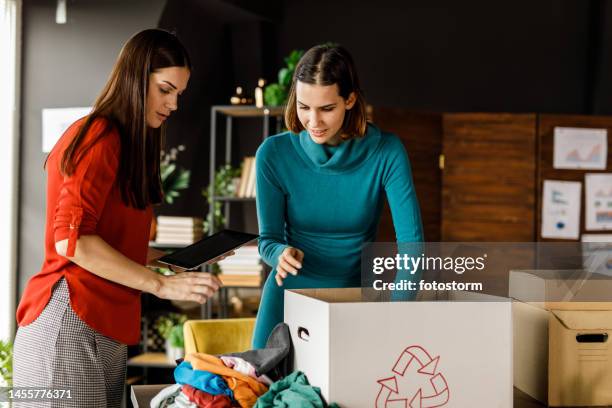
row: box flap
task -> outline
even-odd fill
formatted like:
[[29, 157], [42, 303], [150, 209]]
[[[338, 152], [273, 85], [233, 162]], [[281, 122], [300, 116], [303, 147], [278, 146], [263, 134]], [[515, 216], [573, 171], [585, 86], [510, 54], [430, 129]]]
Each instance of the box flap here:
[[328, 303], [341, 303], [362, 302], [362, 288], [323, 288], [321, 289], [299, 289], [289, 290], [289, 291], [318, 300]]
[[612, 311], [608, 310], [604, 311], [598, 310], [581, 311], [573, 310], [552, 310], [551, 313], [567, 328], [573, 330], [607, 330], [612, 329]]
[[595, 309], [604, 310], [612, 309], [612, 279], [608, 276], [592, 273], [582, 270], [525, 270], [523, 271], [510, 271], [509, 296], [514, 299], [550, 310], [554, 309], [577, 310], [591, 310]]

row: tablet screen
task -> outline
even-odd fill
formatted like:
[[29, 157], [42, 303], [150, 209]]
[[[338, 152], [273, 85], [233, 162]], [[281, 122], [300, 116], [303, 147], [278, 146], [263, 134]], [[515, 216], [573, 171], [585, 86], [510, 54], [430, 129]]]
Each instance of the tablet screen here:
[[164, 256], [158, 260], [159, 262], [178, 266], [185, 269], [193, 269], [208, 261], [226, 253], [258, 238], [258, 235], [228, 230], [224, 230], [205, 238], [191, 245]]

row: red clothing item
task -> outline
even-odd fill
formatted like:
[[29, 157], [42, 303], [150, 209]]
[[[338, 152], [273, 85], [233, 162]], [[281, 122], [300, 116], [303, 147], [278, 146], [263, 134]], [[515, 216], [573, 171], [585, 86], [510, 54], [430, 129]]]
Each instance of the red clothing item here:
[[36, 319], [48, 303], [55, 283], [64, 276], [69, 286], [71, 306], [78, 316], [93, 329], [106, 336], [125, 344], [137, 344], [140, 339], [140, 291], [104, 279], [84, 269], [56, 252], [55, 243], [68, 238], [68, 256], [74, 255], [76, 240], [82, 235], [98, 235], [112, 247], [138, 264], [146, 265], [149, 230], [152, 214], [151, 205], [143, 211], [124, 205], [116, 178], [118, 170], [121, 144], [119, 133], [114, 129], [101, 136], [108, 122], [103, 119], [95, 119], [80, 146], [87, 146], [94, 143], [81, 158], [71, 176], [64, 177], [60, 171], [60, 165], [64, 150], [76, 135], [85, 119], [80, 119], [65, 132], [49, 155], [47, 163], [47, 200], [45, 246], [45, 258], [41, 270], [29, 280], [20, 302], [16, 315], [19, 326], [28, 325]]
[[190, 401], [198, 406], [198, 408], [231, 408], [232, 406], [231, 401], [228, 396], [222, 394], [218, 395], [212, 395], [201, 390], [195, 388], [187, 384], [182, 386], [181, 391], [187, 396]]

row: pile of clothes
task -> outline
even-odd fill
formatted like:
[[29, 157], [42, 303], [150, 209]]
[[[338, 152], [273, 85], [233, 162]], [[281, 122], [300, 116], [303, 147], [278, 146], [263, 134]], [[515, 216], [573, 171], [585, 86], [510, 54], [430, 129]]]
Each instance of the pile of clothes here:
[[[195, 408], [238, 407], [246, 408], [283, 407], [324, 408], [328, 407], [320, 394], [319, 388], [310, 386], [305, 375], [298, 371], [291, 373], [292, 356], [291, 342], [288, 325], [281, 323], [275, 327], [269, 337], [265, 348], [238, 353], [216, 356], [203, 353], [189, 353], [175, 369], [174, 376], [177, 383], [165, 388], [151, 400], [150, 408]], [[335, 407], [335, 403], [328, 406]]]

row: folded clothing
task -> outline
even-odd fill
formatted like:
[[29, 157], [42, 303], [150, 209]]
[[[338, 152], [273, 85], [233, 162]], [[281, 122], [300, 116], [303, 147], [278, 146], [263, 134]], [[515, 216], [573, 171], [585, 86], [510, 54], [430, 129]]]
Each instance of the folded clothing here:
[[253, 408], [265, 408], [274, 407], [283, 408], [287, 407], [294, 408], [339, 408], [337, 404], [331, 404], [327, 405], [320, 393], [320, 387], [315, 387], [310, 385], [305, 374], [299, 371], [296, 371], [271, 385], [268, 392], [259, 398]]
[[280, 323], [275, 326], [266, 343], [266, 347], [263, 349], [250, 350], [245, 352], [227, 354], [227, 356], [239, 357], [252, 364], [255, 368], [257, 376], [266, 375], [275, 381], [284, 377], [292, 371], [291, 340], [289, 328], [285, 323]]
[[174, 369], [174, 377], [176, 382], [181, 385], [189, 385], [195, 388], [212, 395], [226, 395], [230, 398], [233, 398], [233, 392], [224, 379], [220, 376], [207, 370], [203, 370], [195, 369], [189, 361], [183, 361]]

